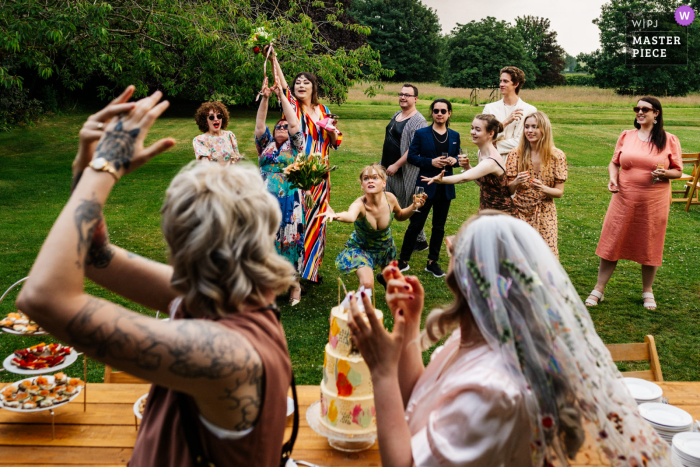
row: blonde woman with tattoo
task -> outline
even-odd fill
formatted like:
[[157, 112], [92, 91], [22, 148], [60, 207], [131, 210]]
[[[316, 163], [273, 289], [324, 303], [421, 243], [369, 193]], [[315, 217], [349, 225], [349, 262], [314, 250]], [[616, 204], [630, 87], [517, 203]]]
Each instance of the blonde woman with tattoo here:
[[[193, 163], [175, 177], [167, 191], [162, 211], [162, 230], [170, 251], [170, 266], [147, 260], [109, 243], [102, 210], [113, 186], [123, 177], [175, 144], [169, 137], [145, 149], [144, 141], [149, 128], [168, 106], [160, 91], [135, 103], [126, 103], [134, 89], [130, 86], [123, 95], [87, 121], [81, 132], [81, 146], [73, 168], [77, 182], [71, 196], [44, 243], [16, 304], [56, 338], [85, 352], [90, 357], [153, 382], [130, 464], [135, 467], [159, 465], [182, 466], [198, 465], [195, 459], [201, 455], [205, 465], [279, 466], [285, 427], [286, 396], [291, 380], [291, 364], [274, 303], [276, 293], [289, 288], [294, 280], [294, 268], [275, 252], [274, 237], [280, 223], [279, 203], [268, 192], [256, 168]], [[171, 321], [162, 322], [84, 293], [84, 277], [152, 310], [170, 310]]]

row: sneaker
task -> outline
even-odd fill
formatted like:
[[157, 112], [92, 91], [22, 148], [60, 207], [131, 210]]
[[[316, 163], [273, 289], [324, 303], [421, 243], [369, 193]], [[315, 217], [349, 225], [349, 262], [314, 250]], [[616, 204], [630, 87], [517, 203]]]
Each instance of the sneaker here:
[[409, 270], [410, 268], [407, 262], [402, 260], [399, 260], [398, 263], [398, 267], [401, 273], [402, 272]]
[[382, 273], [381, 272], [376, 275], [376, 279], [379, 284], [381, 284], [386, 290], [387, 284], [385, 278], [384, 278]]
[[445, 275], [444, 271], [440, 268], [439, 264], [435, 261], [431, 261], [433, 262], [428, 262], [426, 266], [425, 271], [432, 273], [436, 278], [444, 277]]
[[429, 245], [427, 241], [420, 241], [415, 244], [413, 251], [416, 252], [424, 251], [428, 249], [429, 247]]

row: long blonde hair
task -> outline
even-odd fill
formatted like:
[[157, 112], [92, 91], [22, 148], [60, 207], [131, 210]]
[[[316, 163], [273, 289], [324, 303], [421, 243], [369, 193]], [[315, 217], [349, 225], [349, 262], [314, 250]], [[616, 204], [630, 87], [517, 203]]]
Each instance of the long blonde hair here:
[[[538, 128], [541, 130], [542, 136], [536, 144], [536, 149], [539, 153], [541, 162], [541, 174], [549, 174], [552, 170], [552, 161], [555, 148], [553, 140], [552, 130], [550, 121], [545, 113], [539, 111], [525, 117], [524, 123], [530, 118], [535, 118]], [[518, 172], [528, 171], [532, 169], [532, 164], [531, 155], [532, 149], [529, 141], [524, 134], [521, 137], [518, 149], [519, 158], [518, 163]]]
[[188, 313], [197, 317], [216, 314], [222, 317], [239, 310], [244, 303], [265, 304], [265, 294], [271, 291], [278, 293], [289, 288], [294, 280], [295, 271], [291, 264], [276, 252], [274, 241], [281, 219], [278, 200], [268, 192], [258, 170], [238, 164], [222, 167], [216, 164], [197, 164], [193, 162], [184, 168], [170, 183], [162, 210], [162, 231], [170, 249], [170, 262], [173, 267], [172, 286], [184, 295], [184, 305]]

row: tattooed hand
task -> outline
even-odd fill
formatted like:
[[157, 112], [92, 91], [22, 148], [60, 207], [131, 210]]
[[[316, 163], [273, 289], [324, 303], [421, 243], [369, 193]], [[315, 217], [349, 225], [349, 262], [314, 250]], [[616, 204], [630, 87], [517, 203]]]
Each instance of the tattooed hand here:
[[93, 158], [104, 158], [122, 176], [133, 171], [158, 154], [172, 147], [175, 142], [172, 138], [161, 139], [148, 148], [144, 148], [144, 141], [148, 131], [155, 121], [169, 106], [169, 101], [164, 101], [157, 105], [162, 96], [161, 91], [156, 91], [154, 94], [138, 101], [129, 113], [118, 118], [112, 119], [100, 141]]

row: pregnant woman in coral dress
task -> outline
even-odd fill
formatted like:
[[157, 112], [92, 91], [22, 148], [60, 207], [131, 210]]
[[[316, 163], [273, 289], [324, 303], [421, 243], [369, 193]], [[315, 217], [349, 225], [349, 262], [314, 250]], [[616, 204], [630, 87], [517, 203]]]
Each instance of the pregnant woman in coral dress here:
[[680, 143], [677, 137], [664, 131], [661, 102], [653, 97], [642, 97], [634, 108], [636, 115], [634, 125], [637, 130], [625, 130], [619, 137], [609, 169], [610, 179], [608, 188], [613, 194], [604, 222], [596, 253], [600, 258], [600, 263], [597, 284], [585, 302], [586, 306], [594, 306], [603, 301], [605, 287], [616, 267], [618, 259], [627, 259], [641, 264], [643, 288], [642, 298], [645, 308], [652, 310], [656, 309], [652, 286], [658, 268], [662, 263], [663, 250], [670, 203], [668, 183], [670, 179], [680, 178], [682, 171], [682, 159]]

